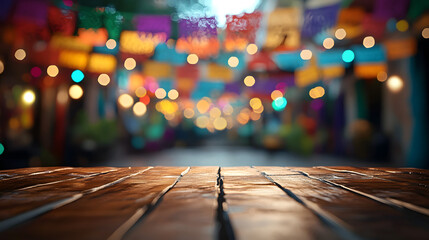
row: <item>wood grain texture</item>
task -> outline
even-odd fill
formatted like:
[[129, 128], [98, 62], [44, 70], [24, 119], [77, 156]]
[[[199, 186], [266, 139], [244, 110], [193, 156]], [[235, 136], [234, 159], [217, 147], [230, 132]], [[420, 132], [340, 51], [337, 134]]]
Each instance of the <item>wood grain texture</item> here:
[[409, 168], [361, 168], [338, 166], [305, 168], [291, 167], [199, 167], [71, 168], [65, 167], [20, 169], [0, 171], [0, 239], [6, 239], [237, 239], [425, 239], [429, 234], [429, 192], [428, 187], [429, 171]]

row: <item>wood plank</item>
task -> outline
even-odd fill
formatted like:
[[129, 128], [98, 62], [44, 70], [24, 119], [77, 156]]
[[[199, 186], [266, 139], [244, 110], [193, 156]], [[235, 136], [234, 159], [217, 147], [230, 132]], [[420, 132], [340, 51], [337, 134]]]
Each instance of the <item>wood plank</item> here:
[[[155, 167], [141, 174], [128, 178], [121, 182], [92, 194], [87, 195], [74, 202], [56, 209], [28, 222], [16, 226], [2, 233], [2, 236], [6, 237], [24, 239], [106, 239], [139, 209], [146, 206], [151, 203], [156, 196], [166, 187], [173, 183], [186, 167]], [[109, 174], [111, 180], [118, 178]]]
[[335, 185], [342, 188], [391, 206], [394, 206], [400, 208], [404, 208], [415, 212], [429, 216], [429, 191], [424, 190], [420, 187], [416, 186], [411, 186], [407, 184], [362, 175], [336, 172], [318, 168], [288, 168], [294, 171], [298, 171], [309, 175], [310, 176]]
[[285, 168], [281, 167], [257, 167], [255, 168], [266, 173], [274, 180], [300, 197], [310, 202], [315, 204], [321, 209], [334, 217], [341, 224], [346, 228], [354, 232], [355, 235], [370, 239], [422, 239], [426, 236], [429, 236], [429, 230], [424, 226], [429, 226], [429, 218], [423, 215], [411, 214], [408, 212], [400, 211], [387, 205], [382, 204], [373, 200], [351, 192], [308, 177], [301, 174], [297, 175]]
[[216, 184], [218, 167], [191, 167], [190, 171], [164, 196], [162, 202], [141, 222], [137, 225], [127, 234], [125, 239], [213, 239], [216, 231], [216, 212], [217, 208], [216, 189]]
[[395, 171], [389, 170], [388, 171], [378, 168], [369, 168], [347, 167], [317, 167], [328, 170], [343, 172], [348, 173], [346, 172], [357, 174], [361, 174], [369, 176], [402, 183], [417, 186], [428, 188], [429, 186], [429, 176], [418, 174], [414, 174], [411, 172], [406, 172], [399, 170]]
[[228, 213], [237, 239], [283, 239], [287, 238], [292, 239], [338, 239], [339, 237], [333, 230], [329, 228], [315, 215], [307, 208], [293, 199], [254, 169], [241, 167], [234, 168], [222, 168], [221, 172], [224, 182], [225, 197], [228, 208]]
[[8, 170], [4, 170], [0, 171], [0, 182], [4, 180], [7, 180], [16, 178], [20, 178], [28, 176], [35, 175], [44, 174], [52, 172], [61, 171], [67, 169], [71, 169], [71, 167], [35, 167], [31, 168], [25, 168]]
[[40, 186], [44, 184], [47, 185], [55, 183], [62, 181], [71, 180], [76, 180], [74, 179], [89, 177], [96, 174], [100, 174], [105, 173], [111, 171], [115, 171], [118, 169], [107, 167], [97, 167], [93, 168], [69, 168], [59, 171], [50, 171], [43, 174], [28, 175], [24, 177], [16, 178], [5, 179], [2, 181], [0, 181], [0, 193], [9, 192], [20, 189], [23, 190], [33, 187]]
[[6, 209], [0, 212], [0, 230], [3, 230], [15, 225], [52, 210], [75, 201], [83, 196], [111, 186], [128, 178], [142, 173], [147, 170], [147, 166], [143, 168], [125, 168], [114, 172], [110, 172], [103, 175], [79, 179], [69, 182], [62, 182], [51, 185], [34, 188], [17, 192], [14, 192], [0, 196], [0, 209]]

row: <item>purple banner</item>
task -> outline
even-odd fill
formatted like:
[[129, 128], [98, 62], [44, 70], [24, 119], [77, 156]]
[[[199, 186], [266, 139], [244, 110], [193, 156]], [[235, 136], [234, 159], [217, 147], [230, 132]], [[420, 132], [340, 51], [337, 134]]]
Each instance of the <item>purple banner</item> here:
[[382, 19], [387, 20], [391, 18], [395, 18], [398, 20], [405, 18], [406, 16], [409, 4], [409, 0], [377, 0], [375, 3], [373, 14], [374, 18]]
[[335, 4], [335, 5], [312, 9], [306, 9], [304, 13], [304, 22], [301, 33], [303, 37], [312, 37], [323, 30], [333, 27], [337, 21], [338, 12], [340, 8], [340, 4]]
[[217, 30], [216, 19], [213, 17], [210, 17], [206, 18], [195, 18], [183, 19], [179, 20], [179, 36], [182, 37], [186, 37], [190, 36], [197, 37], [212, 37], [217, 36]]
[[1, 0], [0, 3], [0, 20], [5, 20], [8, 16], [12, 6], [13, 1], [11, 0]]
[[47, 3], [43, 1], [26, 0], [22, 0], [17, 3], [17, 4], [13, 20], [16, 21], [24, 21], [31, 22], [39, 26], [43, 26], [45, 25], [47, 21], [47, 17], [48, 7]]
[[241, 87], [242, 83], [240, 82], [233, 82], [229, 83], [226, 83], [225, 86], [225, 92], [232, 93], [240, 94], [241, 92]]
[[171, 20], [169, 15], [141, 15], [135, 17], [135, 22], [137, 31], [142, 32], [155, 34], [156, 33], [166, 33], [168, 39], [170, 37], [171, 31]]

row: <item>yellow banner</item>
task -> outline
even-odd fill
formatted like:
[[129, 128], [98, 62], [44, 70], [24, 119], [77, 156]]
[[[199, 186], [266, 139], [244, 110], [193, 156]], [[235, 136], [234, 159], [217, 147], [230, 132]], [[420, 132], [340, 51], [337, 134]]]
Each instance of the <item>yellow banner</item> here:
[[143, 65], [143, 74], [146, 76], [151, 76], [155, 78], [168, 78], [172, 77], [172, 69], [171, 65], [167, 63], [163, 63], [154, 61], [146, 61]]
[[280, 46], [292, 48], [298, 48], [300, 45], [300, 30], [299, 30], [301, 19], [301, 13], [299, 9], [294, 7], [292, 8], [278, 8], [271, 12], [268, 19], [267, 30], [266, 38], [264, 46], [267, 48], [275, 48]]
[[384, 63], [378, 63], [374, 64], [354, 65], [354, 72], [357, 77], [367, 79], [376, 78], [378, 73], [383, 72], [387, 72], [387, 65]]
[[145, 55], [152, 55], [157, 44], [161, 43], [166, 41], [166, 34], [161, 34], [142, 33], [134, 31], [122, 31], [120, 38], [120, 51], [125, 53]]
[[222, 80], [226, 82], [228, 82], [232, 81], [233, 77], [233, 72], [229, 67], [223, 66], [213, 63], [209, 63], [207, 67], [207, 79], [212, 80]]
[[318, 81], [320, 77], [320, 73], [318, 67], [317, 67], [315, 58], [313, 57], [310, 61], [307, 67], [302, 68], [295, 71], [295, 83], [297, 87], [305, 87]]
[[56, 35], [51, 36], [50, 45], [53, 48], [55, 48], [63, 50], [65, 49], [70, 50], [81, 51], [88, 52], [92, 50], [92, 46], [89, 44], [80, 41], [77, 37], [68, 36]]
[[345, 71], [345, 70], [344, 66], [340, 65], [335, 66], [325, 67], [321, 69], [321, 73], [324, 79], [329, 79], [341, 77], [344, 75]]
[[94, 53], [90, 55], [88, 66], [88, 70], [91, 72], [100, 73], [110, 73], [114, 71], [115, 71], [117, 62], [115, 57], [112, 55]]
[[88, 62], [88, 53], [80, 51], [79, 51], [64, 50], [60, 52], [59, 57], [59, 66], [75, 69], [85, 70], [86, 67]]
[[393, 60], [405, 58], [409, 57], [415, 54], [417, 50], [417, 46], [416, 39], [411, 37], [407, 38], [395, 39], [386, 40], [384, 43], [385, 47], [387, 51], [387, 57], [389, 60]]

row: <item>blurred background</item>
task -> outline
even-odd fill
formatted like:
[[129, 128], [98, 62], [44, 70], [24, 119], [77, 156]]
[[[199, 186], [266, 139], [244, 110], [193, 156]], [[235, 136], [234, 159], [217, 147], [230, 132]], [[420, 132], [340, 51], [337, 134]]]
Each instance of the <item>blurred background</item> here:
[[405, 0], [176, 0], [1, 0], [0, 5], [0, 169], [61, 165], [76, 166], [205, 165], [278, 165], [301, 166], [324, 165], [407, 166], [429, 168], [428, 135], [429, 1]]

